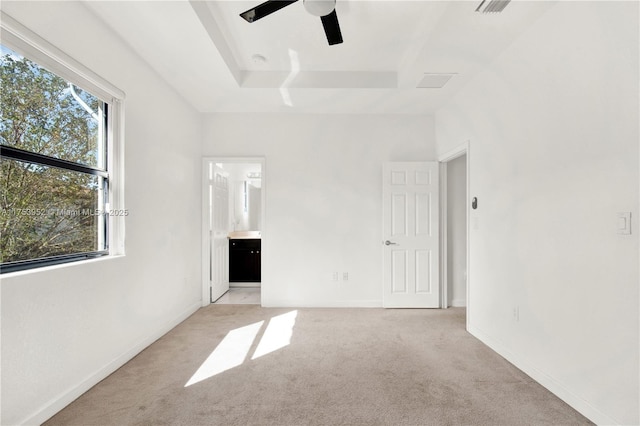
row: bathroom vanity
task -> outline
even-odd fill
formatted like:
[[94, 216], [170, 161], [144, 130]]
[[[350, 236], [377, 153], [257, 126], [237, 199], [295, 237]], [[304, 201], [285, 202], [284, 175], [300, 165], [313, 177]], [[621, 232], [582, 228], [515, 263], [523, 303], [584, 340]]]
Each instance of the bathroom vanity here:
[[261, 242], [260, 233], [255, 231], [243, 231], [239, 232], [229, 233], [229, 282], [261, 282]]

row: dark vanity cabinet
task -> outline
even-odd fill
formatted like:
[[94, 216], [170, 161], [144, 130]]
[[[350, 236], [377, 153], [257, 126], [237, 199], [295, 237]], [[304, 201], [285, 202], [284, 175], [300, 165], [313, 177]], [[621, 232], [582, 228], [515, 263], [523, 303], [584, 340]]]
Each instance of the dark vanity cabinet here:
[[261, 282], [261, 239], [229, 239], [229, 282]]

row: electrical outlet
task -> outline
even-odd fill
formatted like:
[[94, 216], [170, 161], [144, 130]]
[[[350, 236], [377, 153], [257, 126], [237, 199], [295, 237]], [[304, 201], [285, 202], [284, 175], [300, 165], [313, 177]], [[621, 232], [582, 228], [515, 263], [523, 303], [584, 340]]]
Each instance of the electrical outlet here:
[[349, 273], [347, 272], [343, 272], [343, 281], [348, 281], [349, 279]]
[[519, 306], [517, 306], [513, 308], [513, 317], [514, 321], [519, 322]]
[[332, 281], [338, 281], [339, 277], [338, 272], [332, 272]]

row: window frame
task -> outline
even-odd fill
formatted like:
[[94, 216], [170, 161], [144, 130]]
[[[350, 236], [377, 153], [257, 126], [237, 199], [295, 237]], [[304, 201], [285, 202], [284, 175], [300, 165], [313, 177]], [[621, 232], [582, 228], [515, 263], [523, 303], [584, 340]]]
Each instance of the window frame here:
[[125, 93], [30, 30], [5, 13], [0, 10], [0, 36], [3, 45], [64, 79], [70, 83], [87, 91], [104, 102], [105, 108], [104, 136], [105, 140], [105, 160], [104, 169], [67, 161], [4, 145], [0, 146], [2, 156], [9, 159], [39, 164], [103, 177], [105, 186], [100, 190], [104, 192], [104, 249], [96, 251], [25, 260], [0, 264], [0, 273], [4, 275], [20, 271], [25, 272], [36, 271], [46, 266], [71, 263], [99, 257], [124, 255], [124, 236], [125, 214], [110, 214], [111, 212], [128, 213], [124, 204], [124, 151], [123, 147], [124, 135], [124, 105]]

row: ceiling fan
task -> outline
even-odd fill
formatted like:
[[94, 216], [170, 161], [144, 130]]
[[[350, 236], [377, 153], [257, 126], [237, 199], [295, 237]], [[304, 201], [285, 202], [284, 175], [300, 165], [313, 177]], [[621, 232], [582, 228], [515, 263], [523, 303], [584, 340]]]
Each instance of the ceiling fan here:
[[[308, 12], [315, 16], [320, 16], [329, 45], [339, 44], [343, 42], [335, 7], [336, 0], [303, 0], [303, 4]], [[269, 15], [297, 1], [298, 0], [269, 0], [261, 4], [240, 14], [241, 17], [250, 23]]]

